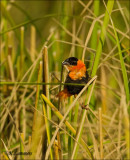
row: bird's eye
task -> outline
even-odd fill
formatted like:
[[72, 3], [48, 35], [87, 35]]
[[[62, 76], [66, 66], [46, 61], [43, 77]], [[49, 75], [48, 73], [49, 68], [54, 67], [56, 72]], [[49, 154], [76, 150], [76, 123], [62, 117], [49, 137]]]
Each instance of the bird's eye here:
[[71, 65], [77, 65], [77, 61], [73, 61], [72, 60]]

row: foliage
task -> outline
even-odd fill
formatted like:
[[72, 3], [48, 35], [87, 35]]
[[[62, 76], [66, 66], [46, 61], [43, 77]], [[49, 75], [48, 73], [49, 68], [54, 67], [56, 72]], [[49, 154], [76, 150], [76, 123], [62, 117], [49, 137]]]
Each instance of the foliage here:
[[[130, 60], [129, 58], [130, 54], [129, 19], [130, 1], [116, 1], [112, 0], [104, 1], [83, 1], [80, 0], [76, 1], [1, 1], [1, 50], [0, 73], [0, 125], [0, 135], [1, 139], [0, 144], [0, 155], [1, 159], [81, 159], [130, 159], [130, 147], [129, 143], [130, 139], [129, 128], [129, 114], [130, 110], [129, 91]], [[78, 96], [63, 100], [59, 103], [56, 96], [59, 90], [59, 85], [62, 89], [64, 84], [60, 84], [61, 67], [61, 62], [71, 55], [83, 60], [92, 79], [84, 88]], [[67, 72], [64, 68], [62, 80], [65, 80]]]

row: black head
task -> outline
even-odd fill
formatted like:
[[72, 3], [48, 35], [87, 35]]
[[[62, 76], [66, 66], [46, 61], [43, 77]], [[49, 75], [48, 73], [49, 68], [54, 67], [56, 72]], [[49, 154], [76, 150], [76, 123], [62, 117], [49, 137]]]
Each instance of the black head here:
[[75, 65], [76, 67], [78, 59], [75, 57], [71, 57], [62, 62], [63, 65]]

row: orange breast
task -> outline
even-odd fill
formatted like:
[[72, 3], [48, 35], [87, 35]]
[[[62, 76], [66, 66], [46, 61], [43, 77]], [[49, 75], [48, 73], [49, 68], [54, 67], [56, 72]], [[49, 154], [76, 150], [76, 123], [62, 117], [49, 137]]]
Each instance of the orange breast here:
[[79, 59], [76, 66], [73, 66], [69, 67], [69, 71], [70, 71], [69, 75], [71, 79], [75, 80], [80, 79], [83, 77], [86, 77], [86, 67], [84, 63], [80, 60]]

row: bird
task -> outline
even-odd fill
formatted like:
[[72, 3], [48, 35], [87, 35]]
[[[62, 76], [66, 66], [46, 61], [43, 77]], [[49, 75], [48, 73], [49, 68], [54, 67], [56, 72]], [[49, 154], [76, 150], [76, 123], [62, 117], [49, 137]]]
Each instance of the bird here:
[[68, 73], [66, 78], [65, 83], [68, 83], [64, 85], [64, 89], [57, 94], [57, 97], [60, 97], [65, 99], [73, 95], [75, 96], [82, 90], [84, 86], [76, 85], [68, 85], [69, 83], [78, 84], [86, 84], [89, 80], [90, 78], [85, 65], [82, 61], [75, 57], [70, 57], [68, 58], [62, 62], [62, 65], [67, 67], [68, 69]]

